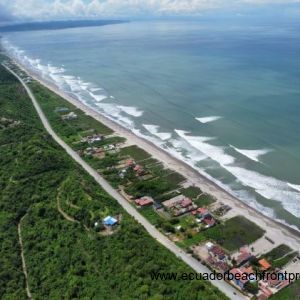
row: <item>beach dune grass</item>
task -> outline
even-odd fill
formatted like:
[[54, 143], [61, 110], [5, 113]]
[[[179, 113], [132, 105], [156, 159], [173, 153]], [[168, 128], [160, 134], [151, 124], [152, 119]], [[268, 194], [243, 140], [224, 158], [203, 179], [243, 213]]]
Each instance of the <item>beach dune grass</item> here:
[[224, 248], [229, 251], [234, 251], [245, 245], [248, 245], [252, 243], [263, 236], [264, 230], [249, 220], [242, 216], [237, 216], [228, 220], [223, 223], [204, 231], [204, 234], [208, 240], [209, 239], [213, 240], [219, 244]]

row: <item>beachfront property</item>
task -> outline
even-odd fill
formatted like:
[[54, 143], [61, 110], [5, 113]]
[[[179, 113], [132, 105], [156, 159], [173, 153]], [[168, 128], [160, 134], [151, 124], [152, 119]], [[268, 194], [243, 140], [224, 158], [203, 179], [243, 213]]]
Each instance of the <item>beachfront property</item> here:
[[135, 204], [140, 207], [144, 207], [148, 206], [153, 205], [154, 201], [152, 197], [146, 196], [143, 197], [135, 200]]
[[247, 248], [248, 247], [241, 247], [238, 254], [234, 257], [233, 258], [237, 266], [240, 266], [248, 261], [253, 257], [254, 257], [251, 253]]
[[91, 135], [84, 137], [80, 140], [81, 143], [85, 143], [92, 144], [96, 142], [102, 141], [103, 139], [103, 135], [99, 134], [95, 134]]
[[[231, 271], [230, 269], [230, 274], [232, 274], [234, 279], [233, 278], [234, 283], [242, 289], [244, 289], [246, 284], [250, 281], [251, 281], [255, 280], [253, 267], [249, 266], [248, 267], [234, 268]], [[245, 276], [246, 273], [249, 276]]]
[[121, 170], [119, 172], [119, 177], [123, 179], [129, 171], [132, 171], [135, 175], [137, 177], [141, 177], [145, 175], [146, 173], [146, 171], [143, 166], [140, 165], [136, 163], [136, 161], [132, 159], [128, 159], [126, 160], [121, 162], [121, 164], [119, 164], [119, 169], [121, 166]]
[[198, 223], [202, 223], [205, 224], [205, 228], [208, 228], [213, 226], [217, 223], [216, 222], [214, 218], [208, 209], [204, 207], [200, 207], [193, 211], [192, 210], [192, 215], [195, 216]]
[[61, 116], [62, 120], [69, 120], [76, 119], [78, 117], [77, 114], [73, 113], [75, 112], [71, 112], [65, 115], [63, 115]]
[[83, 152], [84, 155], [88, 156], [92, 156], [92, 157], [101, 159], [105, 157], [105, 152], [102, 148], [96, 147], [90, 147], [86, 148]]
[[170, 212], [172, 216], [179, 216], [197, 209], [197, 206], [193, 203], [191, 199], [181, 194], [177, 196], [163, 202], [162, 204], [166, 210]]

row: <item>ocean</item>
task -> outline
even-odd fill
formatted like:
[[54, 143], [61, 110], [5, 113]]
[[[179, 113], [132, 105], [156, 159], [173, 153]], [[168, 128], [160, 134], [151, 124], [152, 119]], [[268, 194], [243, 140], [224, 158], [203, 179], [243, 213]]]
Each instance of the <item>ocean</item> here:
[[182, 21], [164, 21], [140, 21], [96, 27], [3, 33], [3, 45], [19, 61], [76, 98], [137, 134], [147, 139], [197, 170], [249, 205], [263, 213], [299, 230], [300, 224], [300, 29], [294, 23], [279, 24], [231, 22], [224, 24], [207, 20]]

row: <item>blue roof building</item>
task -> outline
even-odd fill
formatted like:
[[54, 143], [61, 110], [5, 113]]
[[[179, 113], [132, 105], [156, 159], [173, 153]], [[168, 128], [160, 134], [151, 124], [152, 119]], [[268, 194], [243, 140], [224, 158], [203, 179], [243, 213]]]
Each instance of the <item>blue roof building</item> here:
[[114, 218], [110, 216], [107, 216], [105, 219], [104, 217], [103, 224], [107, 226], [112, 226], [116, 225], [118, 221]]

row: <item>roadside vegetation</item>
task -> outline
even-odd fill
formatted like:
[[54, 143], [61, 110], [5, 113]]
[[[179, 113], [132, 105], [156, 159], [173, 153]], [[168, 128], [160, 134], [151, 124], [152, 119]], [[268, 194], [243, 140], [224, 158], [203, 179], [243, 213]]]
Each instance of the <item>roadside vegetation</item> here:
[[[110, 299], [223, 299], [226, 297], [209, 283], [202, 281], [151, 281], [149, 274], [154, 271], [167, 272], [188, 272], [193, 271], [147, 234], [143, 227], [133, 220], [117, 203], [102, 190], [96, 182], [74, 163], [64, 151], [52, 139], [44, 130], [25, 91], [12, 75], [0, 65], [0, 117], [16, 121], [15, 125], [0, 129], [0, 239], [1, 243], [0, 254], [0, 299], [26, 299], [25, 280], [22, 269], [17, 227], [22, 217], [26, 215], [22, 222], [22, 239], [29, 280], [29, 287], [34, 299]], [[56, 131], [65, 133], [64, 138], [70, 143], [77, 140], [78, 131], [83, 132], [91, 127], [104, 134], [112, 133], [106, 127], [85, 116], [72, 128], [59, 122], [60, 118], [54, 115], [50, 118], [53, 110], [48, 107], [48, 116]], [[94, 220], [100, 220], [105, 216], [122, 214], [122, 221], [118, 231], [108, 236], [103, 236], [93, 228]], [[62, 101], [45, 89], [40, 91], [40, 99], [45, 99], [43, 109], [47, 102]]]

